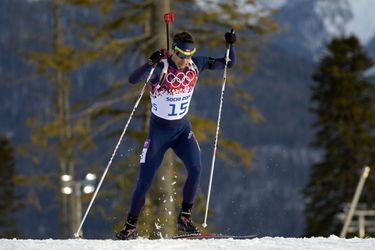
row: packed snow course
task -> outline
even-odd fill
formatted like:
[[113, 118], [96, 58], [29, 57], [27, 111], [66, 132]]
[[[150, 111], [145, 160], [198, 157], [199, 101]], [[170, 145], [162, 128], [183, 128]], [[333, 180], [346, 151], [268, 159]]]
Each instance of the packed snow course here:
[[107, 249], [120, 250], [118, 249], [136, 250], [157, 249], [168, 250], [172, 249], [185, 250], [206, 250], [210, 249], [221, 250], [219, 249], [232, 250], [281, 250], [285, 249], [292, 250], [300, 249], [309, 250], [375, 250], [375, 238], [362, 239], [358, 238], [348, 239], [342, 239], [336, 236], [331, 236], [327, 238], [322, 237], [306, 238], [293, 238], [271, 237], [256, 238], [249, 240], [240, 240], [226, 239], [220, 240], [216, 239], [202, 240], [165, 240], [167, 239], [153, 240], [141, 239], [126, 241], [100, 240], [86, 240], [82, 239], [58, 240], [51, 239], [41, 240], [34, 240], [30, 239], [26, 240], [16, 239], [0, 239], [0, 250], [59, 250], [93, 250], [98, 249], [102, 250]]

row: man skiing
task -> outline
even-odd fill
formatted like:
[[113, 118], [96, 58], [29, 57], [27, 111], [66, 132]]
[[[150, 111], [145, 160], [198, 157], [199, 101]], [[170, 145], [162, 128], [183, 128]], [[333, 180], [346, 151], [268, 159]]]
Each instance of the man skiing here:
[[[130, 209], [123, 229], [115, 234], [114, 238], [120, 240], [133, 239], [137, 237], [136, 227], [139, 214], [145, 203], [146, 196], [167, 149], [172, 148], [176, 154], [183, 162], [187, 170], [188, 175], [183, 188], [183, 200], [180, 212], [177, 219], [178, 230], [187, 233], [200, 233], [191, 220], [191, 213], [198, 186], [201, 169], [201, 155], [198, 143], [192, 131], [192, 127], [187, 115], [190, 103], [198, 76], [202, 71], [224, 69], [225, 65], [225, 58], [214, 58], [202, 56], [193, 56], [196, 52], [196, 47], [192, 36], [187, 32], [182, 32], [174, 35], [171, 54], [166, 60], [161, 50], [157, 51], [152, 54], [147, 63], [134, 71], [129, 78], [129, 82], [133, 84], [144, 81], [151, 68], [155, 67], [154, 73], [149, 82], [152, 107], [150, 122], [149, 134], [144, 144], [140, 162], [140, 174], [132, 197]], [[236, 36], [234, 32], [227, 32], [225, 36], [226, 46], [230, 47], [228, 69], [235, 65], [235, 53], [233, 45], [236, 41]]]

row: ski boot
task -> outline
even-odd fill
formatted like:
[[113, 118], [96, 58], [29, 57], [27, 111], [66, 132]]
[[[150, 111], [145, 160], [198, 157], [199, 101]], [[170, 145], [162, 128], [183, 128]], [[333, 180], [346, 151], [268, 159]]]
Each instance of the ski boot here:
[[136, 230], [136, 225], [138, 217], [128, 215], [127, 221], [126, 221], [125, 225], [122, 230], [116, 233], [113, 238], [115, 240], [129, 240], [136, 239], [138, 236], [138, 234]]
[[189, 213], [181, 211], [178, 217], [177, 223], [178, 229], [179, 232], [185, 234], [198, 234], [200, 233], [198, 229], [196, 228], [191, 219], [191, 213]]
[[182, 204], [180, 213], [177, 220], [177, 225], [179, 233], [186, 234], [198, 234], [200, 233], [193, 223], [191, 217], [191, 213], [193, 205], [183, 201]]

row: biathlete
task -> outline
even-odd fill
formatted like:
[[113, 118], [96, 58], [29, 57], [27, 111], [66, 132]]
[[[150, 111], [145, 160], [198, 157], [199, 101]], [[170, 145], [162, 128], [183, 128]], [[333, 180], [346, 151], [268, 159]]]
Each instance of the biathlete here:
[[[191, 124], [187, 116], [190, 103], [199, 74], [205, 70], [219, 70], [225, 68], [225, 58], [214, 58], [203, 56], [194, 56], [197, 50], [192, 36], [187, 32], [182, 32], [174, 35], [171, 54], [166, 60], [161, 50], [152, 54], [147, 63], [134, 71], [129, 78], [130, 84], [135, 84], [145, 80], [152, 67], [156, 67], [149, 83], [152, 107], [152, 114], [150, 119], [149, 134], [144, 144], [140, 161], [140, 174], [132, 196], [131, 206], [123, 229], [115, 234], [114, 238], [120, 240], [133, 239], [137, 237], [136, 225], [139, 215], [145, 203], [146, 196], [167, 149], [172, 148], [178, 157], [183, 161], [188, 173], [183, 189], [183, 200], [180, 212], [177, 219], [178, 230], [187, 233], [199, 233], [191, 218], [192, 209], [198, 187], [201, 170], [201, 155], [199, 146], [192, 130]], [[230, 48], [228, 68], [232, 68], [235, 63], [235, 53], [233, 45], [236, 41], [236, 36], [234, 32], [226, 32], [225, 37], [226, 45]]]

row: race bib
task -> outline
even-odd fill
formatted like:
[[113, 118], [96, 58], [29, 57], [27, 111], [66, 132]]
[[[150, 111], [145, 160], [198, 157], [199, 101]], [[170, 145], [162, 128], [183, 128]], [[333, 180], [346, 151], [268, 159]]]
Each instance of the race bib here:
[[183, 118], [188, 112], [190, 104], [197, 78], [196, 71], [190, 66], [183, 70], [179, 70], [172, 67], [168, 66], [168, 70], [163, 73], [162, 83], [155, 86], [151, 89], [151, 93], [152, 113], [161, 118], [168, 120], [177, 120]]

